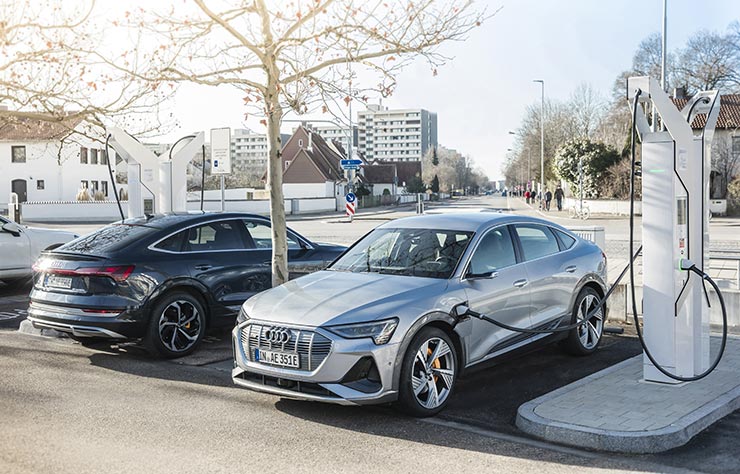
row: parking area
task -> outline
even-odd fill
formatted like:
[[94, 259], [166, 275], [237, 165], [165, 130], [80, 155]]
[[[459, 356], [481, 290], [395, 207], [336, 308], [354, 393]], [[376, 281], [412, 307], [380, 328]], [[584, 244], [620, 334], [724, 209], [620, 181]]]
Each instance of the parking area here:
[[[549, 472], [601, 472], [740, 472], [740, 447], [735, 439], [740, 429], [740, 413], [730, 415], [681, 448], [660, 455], [636, 456], [603, 454], [541, 442], [521, 433], [514, 424], [517, 408], [525, 402], [642, 352], [630, 326], [622, 326], [624, 334], [606, 334], [598, 351], [590, 357], [568, 356], [557, 343], [540, 347], [466, 374], [442, 414], [426, 420], [409, 419], [390, 407], [343, 407], [287, 400], [235, 388], [230, 379], [231, 351], [229, 330], [210, 332], [201, 351], [178, 360], [151, 360], [137, 344], [103, 345], [90, 349], [66, 338], [39, 338], [15, 331], [27, 314], [29, 285], [12, 291], [0, 286], [0, 371], [5, 375], [0, 391], [0, 472], [93, 472], [101, 470], [100, 458], [105, 455], [106, 465], [134, 471], [232, 472], [235, 464], [250, 472], [286, 470], [379, 472], [389, 470], [431, 470], [509, 472], [531, 472], [546, 466]], [[368, 217], [348, 224], [335, 219], [291, 221], [290, 226], [313, 240], [349, 243], [393, 215]], [[41, 456], [33, 446], [50, 446]], [[142, 467], [141, 458], [152, 464]], [[302, 450], [299, 458], [290, 454]]]

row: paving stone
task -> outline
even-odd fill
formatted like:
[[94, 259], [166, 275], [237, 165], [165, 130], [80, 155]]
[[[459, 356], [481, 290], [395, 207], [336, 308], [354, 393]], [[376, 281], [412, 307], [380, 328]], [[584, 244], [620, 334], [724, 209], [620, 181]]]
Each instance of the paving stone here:
[[642, 382], [643, 359], [640, 355], [522, 405], [518, 410], [517, 425], [524, 431], [545, 439], [578, 446], [622, 452], [646, 453], [662, 451], [685, 444], [695, 435], [715, 421], [740, 407], [740, 338], [729, 337], [724, 359], [717, 370], [701, 381], [677, 385]]

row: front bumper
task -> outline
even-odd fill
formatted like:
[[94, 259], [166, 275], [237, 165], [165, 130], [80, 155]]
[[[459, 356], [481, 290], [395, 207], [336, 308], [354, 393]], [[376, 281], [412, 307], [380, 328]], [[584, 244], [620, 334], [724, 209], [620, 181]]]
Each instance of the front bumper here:
[[77, 337], [100, 337], [114, 339], [131, 339], [143, 337], [146, 328], [145, 322], [132, 313], [123, 310], [119, 313], [107, 313], [103, 314], [85, 312], [77, 308], [45, 304], [32, 301], [29, 307], [29, 314], [27, 318], [36, 328], [48, 328], [71, 334]]
[[[381, 404], [395, 401], [398, 395], [397, 391], [392, 389], [394, 372], [396, 368], [396, 357], [400, 344], [375, 345], [371, 339], [344, 339], [320, 328], [289, 326], [290, 330], [314, 332], [331, 340], [332, 344], [328, 354], [321, 363], [311, 370], [302, 370], [280, 367], [259, 362], [248, 356], [242, 330], [251, 324], [271, 325], [271, 323], [251, 320], [236, 326], [232, 333], [234, 364], [232, 379], [236, 385], [253, 390], [288, 398], [348, 405]], [[376, 368], [379, 379], [379, 388], [370, 393], [353, 383], [347, 382], [346, 377], [360, 361], [371, 357]]]

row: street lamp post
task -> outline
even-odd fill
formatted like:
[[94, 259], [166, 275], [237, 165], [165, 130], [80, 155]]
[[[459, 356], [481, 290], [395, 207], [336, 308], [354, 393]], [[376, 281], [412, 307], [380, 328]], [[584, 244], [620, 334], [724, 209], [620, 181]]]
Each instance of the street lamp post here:
[[544, 80], [535, 80], [532, 82], [537, 82], [541, 84], [541, 110], [540, 114], [541, 134], [541, 160], [540, 187], [540, 192], [544, 192]]

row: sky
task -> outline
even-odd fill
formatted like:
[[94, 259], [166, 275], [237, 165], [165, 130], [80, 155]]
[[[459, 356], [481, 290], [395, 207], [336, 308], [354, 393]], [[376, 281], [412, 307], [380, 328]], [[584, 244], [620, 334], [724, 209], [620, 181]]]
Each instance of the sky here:
[[[503, 7], [497, 14], [471, 33], [466, 41], [444, 45], [441, 52], [454, 58], [433, 77], [426, 62], [415, 61], [398, 76], [398, 85], [394, 95], [382, 102], [391, 108], [424, 108], [437, 113], [439, 143], [468, 155], [493, 179], [500, 179], [507, 148], [512, 146], [514, 137], [508, 133], [518, 127], [527, 105], [540, 103], [540, 85], [534, 79], [544, 79], [546, 97], [565, 101], [579, 83], [588, 83], [608, 98], [617, 74], [628, 69], [639, 42], [651, 33], [661, 31], [663, 0], [518, 0], [514, 1], [478, 0], [478, 5], [487, 5], [490, 12]], [[181, 126], [167, 137], [175, 139], [187, 132], [222, 127], [242, 128], [246, 126], [258, 132], [264, 132], [256, 117], [244, 121], [243, 94], [229, 87], [208, 88], [181, 86], [172, 110]], [[690, 35], [701, 29], [724, 31], [731, 22], [740, 19], [740, 0], [668, 0], [668, 50], [672, 51], [683, 46]], [[282, 131], [289, 133], [295, 124], [285, 123]]]

